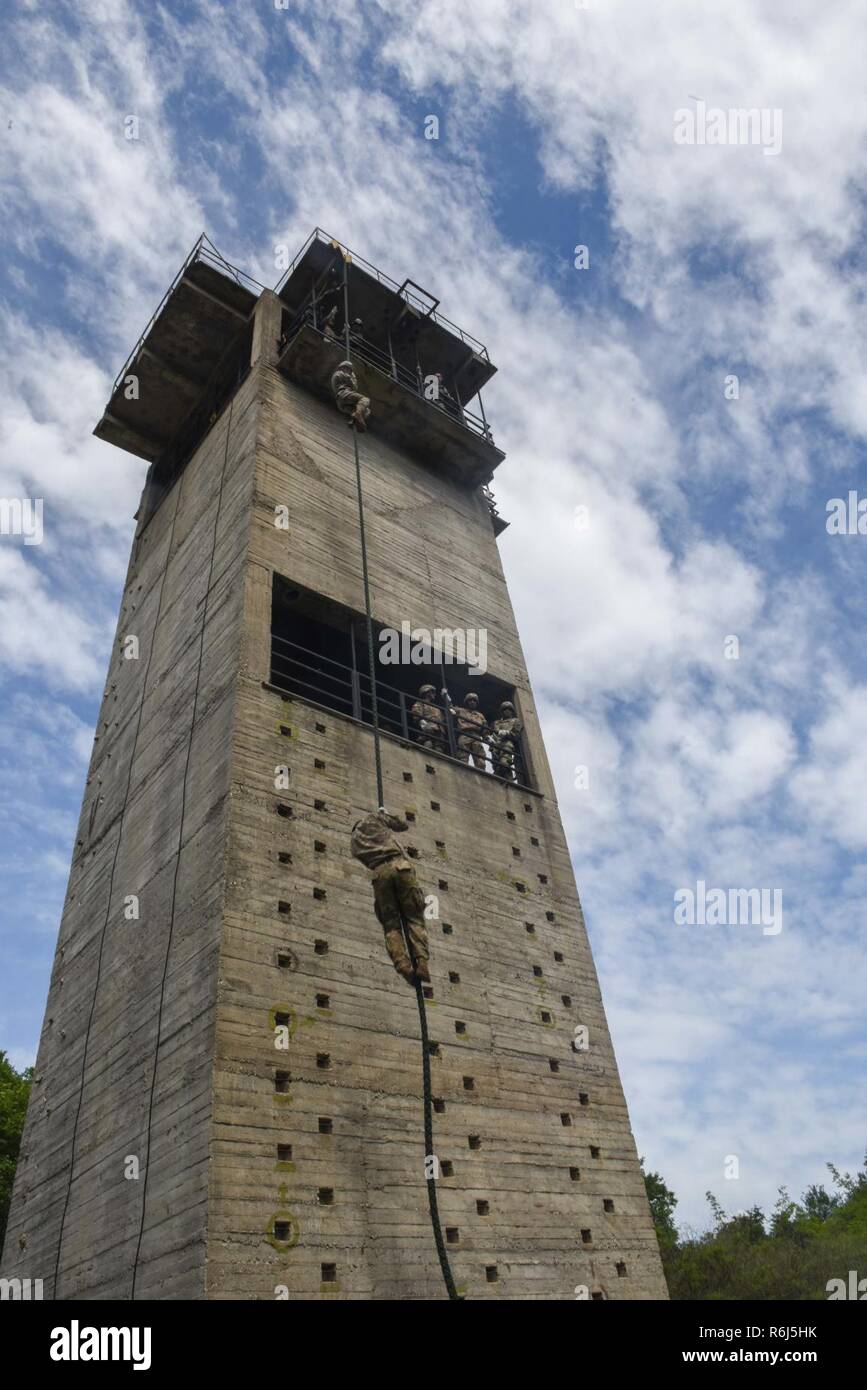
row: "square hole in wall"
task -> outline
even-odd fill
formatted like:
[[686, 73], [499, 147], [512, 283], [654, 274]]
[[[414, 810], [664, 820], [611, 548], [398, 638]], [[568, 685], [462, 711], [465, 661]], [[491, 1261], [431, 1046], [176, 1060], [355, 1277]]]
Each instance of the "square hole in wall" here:
[[411, 811], [405, 811], [405, 818], [408, 824], [415, 823], [416, 819], [415, 813]]
[[468, 1147], [472, 1150], [479, 1150], [481, 1147], [481, 1138], [477, 1135], [468, 1135]]
[[532, 812], [532, 805], [529, 803], [524, 803], [523, 810], [528, 813]]
[[444, 935], [449, 935], [453, 934], [453, 926], [448, 923], [442, 923], [442, 931]]
[[572, 1127], [572, 1115], [568, 1112], [561, 1112], [560, 1117], [562, 1127]]
[[314, 765], [315, 769], [320, 770], [326, 770], [326, 764], [324, 760], [316, 758], [314, 761]]
[[315, 723], [315, 731], [318, 733], [326, 733], [326, 726], [322, 723]]
[[440, 1165], [440, 1172], [442, 1177], [452, 1177], [454, 1174], [453, 1162], [449, 1160], [443, 1160]]
[[627, 1277], [627, 1268], [625, 1262], [620, 1261], [615, 1264], [616, 1272], [618, 1277]]
[[436, 812], [439, 812], [441, 808], [439, 802], [431, 800], [430, 805], [431, 809]]
[[318, 1132], [322, 1134], [333, 1134], [333, 1120], [329, 1117], [318, 1117]]
[[278, 911], [282, 914], [287, 915], [291, 913], [291, 904], [287, 901], [281, 899], [278, 903]]
[[591, 1294], [592, 1301], [605, 1301], [605, 1297], [604, 1293], [600, 1290], [594, 1290]]
[[294, 962], [292, 954], [288, 952], [277, 952], [277, 964], [280, 969], [293, 969]]
[[465, 1091], [475, 1091], [475, 1081], [473, 1077], [469, 1076], [463, 1076], [463, 1087]]
[[553, 923], [555, 920], [555, 915], [553, 911], [546, 911], [546, 918], [548, 921]]
[[321, 1283], [335, 1283], [337, 1280], [336, 1265], [332, 1263], [323, 1263], [321, 1266]]
[[292, 1161], [293, 1148], [291, 1144], [283, 1143], [277, 1143], [277, 1161], [283, 1163]]
[[516, 891], [522, 894], [526, 892], [526, 885], [522, 882], [518, 880], [514, 880], [514, 884]]
[[325, 853], [327, 847], [325, 843], [318, 840], [314, 840], [314, 851], [318, 853]]
[[439, 1042], [430, 1041], [428, 1045], [429, 1053], [430, 1056], [439, 1058], [441, 1054]]
[[589, 1149], [590, 1154], [591, 1158], [595, 1159], [600, 1157], [601, 1152], [600, 1147], [591, 1145]]
[[513, 857], [520, 858], [520, 849], [512, 845], [511, 850]]
[[426, 773], [433, 775], [435, 774], [435, 769], [431, 764], [426, 764], [425, 771], [426, 769]]
[[498, 1270], [497, 1266], [494, 1265], [485, 1267], [485, 1273], [486, 1281], [490, 1283], [498, 1282], [499, 1278]]
[[557, 963], [562, 963], [564, 959], [563, 953], [555, 950], [554, 955], [554, 961]]
[[292, 736], [292, 730], [290, 726], [284, 724], [280, 724], [279, 731], [281, 736], [290, 737]]
[[274, 1239], [278, 1242], [288, 1242], [291, 1236], [291, 1222], [283, 1220], [275, 1220], [273, 1230]]
[[445, 842], [436, 840], [435, 845], [438, 851], [445, 851]]
[[278, 861], [282, 864], [291, 864], [292, 860], [291, 852], [281, 851], [278, 854]]
[[545, 1024], [550, 1024], [552, 1021], [552, 1016], [549, 1011], [541, 1010], [540, 1013], [541, 1021]]
[[534, 836], [531, 836], [531, 845], [535, 847], [539, 847], [540, 843], [538, 838]]
[[329, 949], [327, 940], [323, 939], [316, 939], [314, 942], [314, 950], [317, 955], [323, 955], [328, 953]]
[[410, 783], [413, 781], [413, 777], [412, 773], [404, 771], [403, 774], [403, 778], [404, 782]]
[[406, 853], [409, 858], [414, 859], [418, 858], [419, 852], [417, 847], [411, 846], [406, 846]]
[[613, 1199], [607, 1198], [603, 1200], [603, 1208], [605, 1212], [612, 1213], [615, 1211], [615, 1207]]
[[538, 978], [542, 976], [543, 974], [542, 968], [538, 965], [535, 965], [532, 967], [534, 976]]
[[588, 1106], [590, 1102], [588, 1093], [579, 1093], [579, 1101], [580, 1105], [584, 1107]]
[[326, 1187], [319, 1187], [317, 1194], [317, 1200], [319, 1205], [325, 1206], [334, 1204], [334, 1192], [332, 1188]]
[[327, 806], [324, 800], [316, 799], [314, 802], [314, 809], [317, 811], [327, 811]]
[[489, 1202], [483, 1199], [476, 1199], [476, 1206], [477, 1214], [481, 1216], [485, 1216], [489, 1214], [490, 1211]]
[[449, 982], [455, 984], [460, 983], [460, 976], [458, 972], [454, 971], [449, 971]]
[[279, 1094], [285, 1094], [289, 1092], [291, 1079], [289, 1071], [277, 1071], [275, 1074], [275, 1092]]
[[331, 1069], [331, 1059], [330, 1054], [322, 1053], [318, 1053], [316, 1056], [316, 1063], [317, 1069]]
[[438, 887], [440, 891], [448, 891], [448, 880], [438, 880]]
[[560, 1063], [557, 1059], [549, 1059], [549, 1068], [552, 1073], [556, 1073], [560, 1071]]
[[581, 1239], [583, 1244], [592, 1244], [592, 1233], [590, 1229], [585, 1228], [581, 1230]]
[[444, 1113], [446, 1108], [444, 1099], [440, 1098], [433, 1098], [433, 1108], [435, 1113]]
[[316, 1001], [316, 1007], [319, 1009], [330, 1009], [330, 996], [325, 993], [317, 993], [315, 997]]
[[575, 1181], [580, 1181], [581, 1175], [580, 1168], [573, 1166], [569, 1168], [570, 1180]]
[[539, 883], [543, 885], [547, 885], [548, 881], [547, 875], [539, 873], [538, 876]]
[[566, 994], [561, 996], [562, 1002], [565, 1007], [571, 1007], [572, 1003], [572, 997]]
[[459, 1241], [459, 1228], [453, 1227], [446, 1227], [446, 1241], [450, 1244], [457, 1244]]
[[317, 887], [313, 889], [313, 896], [315, 900], [322, 901], [326, 899], [327, 895], [326, 890], [322, 888]]
[[434, 990], [432, 985], [423, 985], [423, 995], [425, 999], [434, 999]]
[[525, 922], [525, 928], [528, 934], [535, 934], [535, 927], [533, 923], [529, 922]]
[[293, 818], [293, 811], [291, 807], [284, 803], [278, 803], [276, 807], [276, 811], [278, 815], [284, 818]]
[[274, 1016], [276, 1026], [285, 1027], [289, 1027], [291, 1019], [290, 1013], [286, 1011], [275, 1011]]
[[455, 1030], [456, 1034], [462, 1035], [466, 1034], [467, 1030], [466, 1023], [459, 1020], [455, 1022]]
[[515, 821], [515, 813], [507, 809], [506, 814], [506, 818], [510, 821]]

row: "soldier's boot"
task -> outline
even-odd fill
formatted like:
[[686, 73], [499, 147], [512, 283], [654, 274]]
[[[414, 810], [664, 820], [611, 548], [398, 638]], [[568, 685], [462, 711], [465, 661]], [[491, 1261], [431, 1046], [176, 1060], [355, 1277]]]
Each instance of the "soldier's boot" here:
[[415, 961], [415, 976], [417, 980], [423, 983], [429, 984], [431, 979], [428, 964], [426, 960], [420, 958]]
[[415, 976], [412, 962], [407, 952], [403, 934], [399, 927], [390, 927], [385, 932], [385, 941], [388, 952], [397, 973], [410, 984], [415, 984]]
[[352, 420], [359, 431], [365, 432], [367, 428], [367, 417], [369, 413], [369, 408], [366, 408], [363, 401], [359, 401], [353, 412]]

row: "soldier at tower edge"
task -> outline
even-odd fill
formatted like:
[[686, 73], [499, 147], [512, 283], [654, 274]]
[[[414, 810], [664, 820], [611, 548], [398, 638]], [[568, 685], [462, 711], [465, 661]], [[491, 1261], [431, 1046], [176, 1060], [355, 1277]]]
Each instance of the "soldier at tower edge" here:
[[516, 780], [515, 767], [515, 758], [518, 746], [518, 741], [523, 730], [523, 724], [516, 716], [514, 705], [510, 702], [503, 702], [500, 707], [497, 719], [492, 726], [491, 745], [495, 774], [504, 780], [511, 781]]
[[349, 416], [347, 424], [363, 431], [367, 428], [367, 420], [370, 414], [370, 399], [358, 392], [358, 383], [351, 362], [345, 359], [338, 366], [331, 378], [331, 389], [339, 410]]
[[338, 308], [336, 304], [330, 309], [323, 322], [323, 335], [329, 342], [336, 343], [340, 342], [336, 327], [336, 322], [338, 314]]
[[[481, 739], [486, 727], [487, 722], [479, 706], [478, 696], [472, 691], [465, 696], [465, 703], [461, 706], [454, 706], [449, 702], [449, 711], [456, 724], [457, 740], [457, 757], [468, 765], [472, 756], [473, 766], [484, 771], [486, 764], [486, 753]], [[443, 690], [443, 697], [448, 701], [448, 692]]]
[[[386, 947], [397, 972], [409, 983], [430, 982], [428, 941], [424, 917], [424, 899], [413, 867], [391, 831], [407, 831], [406, 821], [381, 807], [354, 823], [351, 834], [351, 854], [371, 871], [376, 915], [383, 928]], [[402, 921], [406, 926], [409, 949], [402, 928]]]
[[426, 684], [419, 689], [419, 699], [411, 705], [410, 714], [419, 733], [418, 743], [423, 747], [442, 752], [446, 746], [443, 711], [436, 701], [436, 691], [434, 685]]

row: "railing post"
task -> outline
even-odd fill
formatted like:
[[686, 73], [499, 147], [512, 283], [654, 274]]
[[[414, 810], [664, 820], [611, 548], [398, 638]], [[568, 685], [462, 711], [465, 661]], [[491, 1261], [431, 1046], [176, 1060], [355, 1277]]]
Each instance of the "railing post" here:
[[402, 730], [404, 738], [409, 742], [409, 730], [406, 705], [406, 696], [403, 691], [399, 691], [399, 700]]
[[357, 670], [353, 670], [351, 674], [351, 681], [353, 712], [353, 717], [363, 723], [363, 713], [361, 701], [360, 678]]

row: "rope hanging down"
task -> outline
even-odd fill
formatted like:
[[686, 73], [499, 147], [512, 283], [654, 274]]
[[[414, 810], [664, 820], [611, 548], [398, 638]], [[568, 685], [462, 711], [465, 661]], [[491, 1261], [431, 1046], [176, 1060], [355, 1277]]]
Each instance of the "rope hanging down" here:
[[[375, 674], [375, 661], [361, 470], [357, 429], [352, 425], [353, 436], [365, 610], [377, 792], [377, 806], [384, 806], [384, 795], [380, 740], [380, 732]], [[433, 1156], [432, 1092], [430, 1070], [430, 1054], [425, 1002], [422, 982], [416, 978], [415, 986], [419, 1017], [422, 1048], [423, 1083], [424, 1135], [426, 1161]], [[437, 1252], [449, 1300], [461, 1300], [454, 1283], [440, 1222], [436, 1191], [436, 1179], [432, 1173], [426, 1178], [430, 1215]], [[351, 362], [350, 345], [348, 287], [348, 265], [344, 257], [344, 321], [346, 358]], [[405, 926], [402, 922], [408, 951], [410, 945]]]

